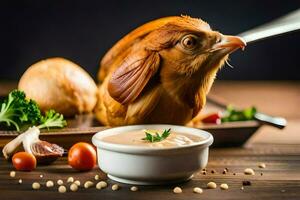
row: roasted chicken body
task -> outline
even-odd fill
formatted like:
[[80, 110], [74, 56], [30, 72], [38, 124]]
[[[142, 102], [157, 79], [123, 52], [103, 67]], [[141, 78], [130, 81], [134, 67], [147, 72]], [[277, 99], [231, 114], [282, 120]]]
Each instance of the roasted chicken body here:
[[115, 126], [131, 124], [156, 123], [185, 124], [194, 118], [200, 112], [206, 101], [206, 96], [210, 89], [218, 70], [224, 63], [230, 53], [246, 45], [244, 41], [240, 38], [235, 36], [228, 36], [212, 30], [208, 24], [202, 20], [185, 16], [173, 16], [159, 19], [148, 23], [136, 29], [124, 37], [111, 48], [104, 57], [101, 62], [98, 77], [100, 82], [98, 94], [98, 101], [95, 111], [98, 120], [105, 125]]
[[80, 66], [66, 59], [58, 57], [53, 58], [49, 58], [38, 62], [29, 67], [22, 76], [18, 85], [18, 89], [24, 91], [27, 97], [36, 101], [42, 111], [53, 109], [67, 117], [75, 116], [76, 114], [87, 113], [91, 112], [95, 107], [97, 100], [97, 86], [94, 81], [87, 72], [83, 70]]

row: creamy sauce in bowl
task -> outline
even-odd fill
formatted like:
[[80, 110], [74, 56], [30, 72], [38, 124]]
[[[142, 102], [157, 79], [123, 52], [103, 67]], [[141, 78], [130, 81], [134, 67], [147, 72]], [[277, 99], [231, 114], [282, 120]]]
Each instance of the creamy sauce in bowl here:
[[[146, 137], [145, 132], [145, 130], [136, 130], [134, 131], [126, 132], [118, 134], [107, 136], [103, 138], [102, 137], [102, 141], [109, 143], [127, 145], [139, 146], [156, 147], [174, 147], [190, 145], [197, 142], [201, 141], [204, 139], [202, 137], [190, 134], [184, 133], [175, 132], [171, 130], [171, 132], [169, 136], [161, 141], [155, 142], [151, 142], [147, 140], [142, 139]], [[148, 132], [150, 132], [153, 136], [157, 132], [161, 135], [163, 131], [164, 130], [152, 130]]]
[[[147, 125], [138, 125], [124, 126], [107, 129], [99, 132], [94, 135], [92, 139], [93, 144], [97, 147], [97, 151], [98, 165], [103, 172], [107, 173], [109, 178], [119, 182], [135, 185], [155, 185], [175, 183], [190, 179], [194, 173], [207, 165], [209, 152], [209, 147], [213, 142], [213, 136], [209, 133], [205, 131], [188, 127], [162, 124]], [[188, 161], [188, 165], [182, 164]], [[148, 135], [144, 132], [146, 128]], [[146, 137], [146, 141], [142, 139]], [[172, 131], [168, 132], [169, 128]]]

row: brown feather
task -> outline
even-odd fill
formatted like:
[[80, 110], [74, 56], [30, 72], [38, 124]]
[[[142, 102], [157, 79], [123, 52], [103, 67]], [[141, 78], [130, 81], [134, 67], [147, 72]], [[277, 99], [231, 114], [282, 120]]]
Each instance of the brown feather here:
[[133, 52], [129, 54], [120, 66], [113, 73], [109, 81], [108, 86], [108, 90], [110, 95], [117, 101], [122, 104], [127, 104], [134, 101], [138, 96], [144, 88], [150, 79], [156, 72], [159, 66], [159, 56], [157, 53], [144, 50], [136, 52], [138, 53]]

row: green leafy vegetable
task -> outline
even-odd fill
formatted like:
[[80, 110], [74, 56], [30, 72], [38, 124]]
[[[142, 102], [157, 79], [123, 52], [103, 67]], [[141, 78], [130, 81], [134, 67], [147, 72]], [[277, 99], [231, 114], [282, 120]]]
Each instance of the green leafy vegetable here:
[[58, 127], [63, 127], [67, 125], [67, 123], [62, 114], [54, 112], [56, 111], [54, 110], [48, 110], [50, 111], [46, 111], [45, 116], [42, 116], [41, 119], [41, 124], [37, 127], [41, 129], [43, 128]]
[[47, 111], [45, 116], [42, 115], [40, 110], [36, 102], [30, 99], [26, 99], [26, 95], [23, 91], [13, 90], [3, 102], [1, 105], [0, 114], [0, 123], [6, 123], [7, 127], [12, 125], [19, 131], [21, 126], [27, 126], [38, 125], [39, 128], [54, 127], [62, 127], [66, 125], [66, 121], [63, 119], [63, 115], [57, 113], [53, 110]]
[[233, 107], [234, 106], [228, 106], [226, 112], [225, 110], [225, 115], [221, 118], [222, 122], [229, 122], [240, 121], [244, 121], [253, 120], [255, 115], [257, 112], [256, 108], [254, 107], [247, 108], [243, 110], [238, 110]]
[[41, 117], [41, 113], [36, 103], [32, 100], [27, 100], [24, 92], [17, 90], [12, 90], [14, 91], [10, 92], [8, 96], [1, 105], [0, 116], [0, 122], [5, 122], [8, 126], [13, 125], [17, 130], [21, 129], [19, 125], [27, 123], [34, 124], [38, 123], [39, 122]]
[[169, 130], [164, 130], [162, 134], [160, 135], [158, 132], [152, 133], [151, 132], [146, 130], [145, 132], [146, 136], [145, 138], [142, 138], [142, 140], [146, 140], [152, 143], [154, 142], [158, 142], [163, 140], [167, 138], [170, 134], [171, 129], [167, 129]]

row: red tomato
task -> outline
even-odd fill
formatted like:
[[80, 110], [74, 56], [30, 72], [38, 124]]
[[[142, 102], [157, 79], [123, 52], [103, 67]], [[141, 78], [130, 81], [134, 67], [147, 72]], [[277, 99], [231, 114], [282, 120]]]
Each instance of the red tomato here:
[[96, 164], [96, 151], [92, 145], [88, 143], [80, 142], [72, 146], [68, 153], [68, 162], [71, 167], [78, 170], [83, 171], [91, 170]]
[[37, 162], [35, 156], [29, 153], [25, 152], [19, 152], [15, 154], [14, 154], [12, 158], [12, 160], [13, 166], [17, 169], [15, 170], [26, 171], [31, 171], [36, 168], [36, 164]]
[[221, 118], [220, 113], [214, 113], [210, 114], [205, 117], [201, 120], [203, 123], [209, 123], [220, 124], [221, 122]]

